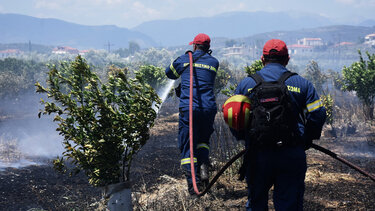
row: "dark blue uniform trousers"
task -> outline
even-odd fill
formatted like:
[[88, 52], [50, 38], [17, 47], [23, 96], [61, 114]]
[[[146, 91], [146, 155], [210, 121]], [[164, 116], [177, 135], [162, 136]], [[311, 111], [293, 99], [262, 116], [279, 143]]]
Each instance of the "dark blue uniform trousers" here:
[[274, 186], [273, 199], [275, 210], [280, 211], [290, 211], [303, 210], [304, 181], [307, 168], [305, 150], [300, 146], [291, 147], [285, 146], [280, 148], [260, 149], [255, 150], [249, 158], [254, 160], [249, 162], [249, 168], [247, 168], [246, 177], [249, 192], [248, 197], [247, 210], [258, 211], [268, 210], [268, 193], [273, 184]]
[[[216, 109], [200, 109], [196, 108], [193, 112], [193, 146], [195, 170], [197, 176], [196, 177], [197, 182], [199, 183], [199, 170], [198, 166], [203, 163], [209, 163], [209, 141], [210, 137], [214, 130], [213, 125], [216, 113]], [[185, 111], [180, 111], [179, 116], [179, 128], [178, 143], [181, 155], [181, 166], [185, 173], [189, 185], [193, 184], [192, 183], [191, 175], [190, 156], [190, 150], [189, 127], [189, 110]]]

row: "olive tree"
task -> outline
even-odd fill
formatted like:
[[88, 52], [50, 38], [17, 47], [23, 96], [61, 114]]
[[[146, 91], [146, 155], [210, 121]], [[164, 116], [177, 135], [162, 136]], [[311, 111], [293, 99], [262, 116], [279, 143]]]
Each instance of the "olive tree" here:
[[358, 51], [360, 59], [359, 61], [355, 62], [349, 67], [344, 66], [342, 70], [342, 76], [343, 74], [342, 83], [343, 84], [342, 89], [345, 91], [354, 91], [362, 103], [364, 107], [363, 106], [365, 117], [371, 120], [375, 118], [373, 112], [374, 108], [375, 86], [375, 54], [371, 54], [366, 51], [367, 58], [368, 56], [368, 61], [365, 61], [360, 50]]
[[[44, 107], [39, 114], [55, 114], [54, 121], [58, 122], [57, 132], [64, 137], [63, 143], [65, 150], [60, 158], [57, 158], [54, 162], [56, 168], [64, 172], [76, 173], [83, 170], [88, 177], [89, 183], [95, 186], [104, 186], [128, 180], [131, 163], [133, 157], [149, 139], [149, 131], [156, 117], [156, 113], [152, 108], [153, 104], [159, 105], [160, 101], [153, 88], [149, 85], [137, 74], [134, 79], [128, 77], [125, 69], [110, 67], [108, 81], [104, 84], [82, 58], [78, 55], [75, 60], [69, 63], [63, 62], [58, 66], [50, 66], [46, 86], [42, 86], [38, 81], [36, 85], [36, 92], [46, 94], [50, 101], [41, 99], [41, 103]], [[72, 163], [73, 167], [69, 169], [64, 165], [65, 161]]]

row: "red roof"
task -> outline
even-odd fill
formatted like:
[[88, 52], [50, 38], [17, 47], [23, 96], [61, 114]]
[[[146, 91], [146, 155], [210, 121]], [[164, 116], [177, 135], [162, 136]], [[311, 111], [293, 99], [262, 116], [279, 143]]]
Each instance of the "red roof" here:
[[335, 47], [349, 45], [354, 45], [354, 43], [350, 42], [342, 42], [334, 45]]
[[67, 50], [65, 51], [72, 50], [77, 50], [77, 49], [67, 46], [59, 46], [53, 49], [54, 51], [61, 50]]
[[59, 46], [55, 48], [54, 47], [53, 52], [55, 52], [62, 51], [74, 54], [77, 53], [79, 53], [79, 50], [68, 46]]
[[21, 51], [17, 49], [8, 49], [0, 51], [0, 53], [9, 53], [7, 54], [16, 53], [20, 53]]

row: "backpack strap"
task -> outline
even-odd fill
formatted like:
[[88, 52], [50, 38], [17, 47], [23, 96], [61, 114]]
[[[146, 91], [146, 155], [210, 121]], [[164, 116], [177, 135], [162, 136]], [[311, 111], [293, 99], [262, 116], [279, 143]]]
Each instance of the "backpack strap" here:
[[297, 73], [289, 71], [288, 71], [284, 73], [283, 73], [279, 79], [278, 78], [278, 82], [282, 83], [286, 83], [285, 82], [289, 77], [293, 75], [297, 75]]
[[257, 84], [258, 84], [264, 81], [263, 78], [258, 74], [257, 73], [250, 75], [251, 79], [252, 77], [256, 83]]

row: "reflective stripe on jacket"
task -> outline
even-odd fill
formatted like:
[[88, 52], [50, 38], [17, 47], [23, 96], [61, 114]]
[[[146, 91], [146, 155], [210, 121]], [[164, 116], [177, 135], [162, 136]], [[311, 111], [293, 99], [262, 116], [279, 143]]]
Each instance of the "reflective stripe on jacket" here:
[[[200, 50], [196, 50], [198, 51], [193, 52], [194, 68], [193, 95], [193, 108], [205, 108], [216, 109], [216, 105], [214, 93], [214, 83], [217, 71], [219, 67], [219, 63], [217, 59], [210, 55]], [[181, 77], [181, 88], [180, 103], [179, 108], [182, 110], [187, 110], [189, 106], [189, 87], [190, 79], [189, 58], [188, 54], [184, 54], [171, 63], [166, 69], [165, 72], [168, 78], [172, 79], [176, 79]]]

